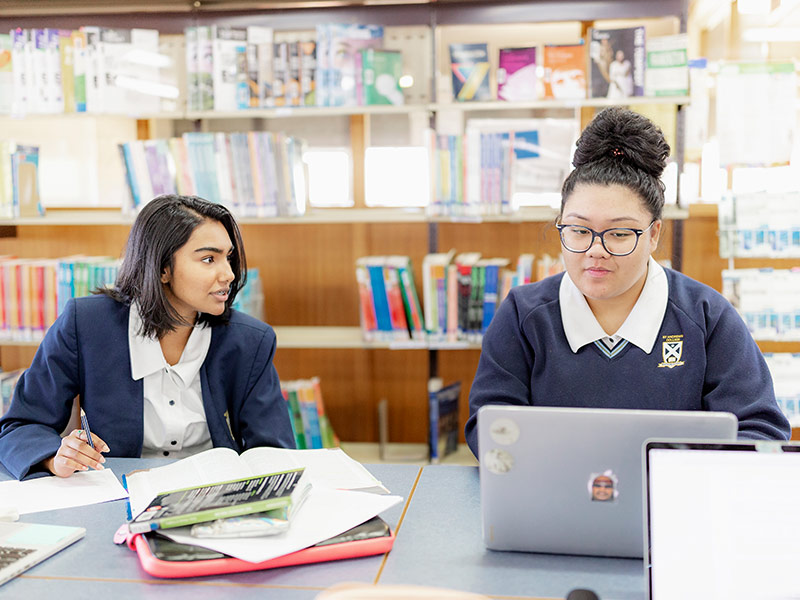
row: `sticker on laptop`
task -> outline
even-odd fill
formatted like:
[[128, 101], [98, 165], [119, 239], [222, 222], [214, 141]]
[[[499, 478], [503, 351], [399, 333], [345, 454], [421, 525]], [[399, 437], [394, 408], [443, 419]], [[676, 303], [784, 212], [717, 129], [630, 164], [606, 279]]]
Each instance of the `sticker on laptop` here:
[[607, 470], [600, 473], [592, 473], [588, 482], [588, 488], [591, 501], [596, 502], [614, 502], [618, 496], [619, 492], [618, 487], [618, 479], [612, 470]]
[[514, 443], [518, 440], [520, 432], [518, 425], [512, 420], [508, 418], [499, 418], [494, 420], [491, 424], [489, 432], [492, 439], [495, 443], [503, 445], [510, 445]]
[[508, 472], [512, 469], [514, 462], [513, 456], [508, 452], [501, 449], [495, 448], [484, 453], [482, 464], [489, 472], [496, 474], [503, 474]]

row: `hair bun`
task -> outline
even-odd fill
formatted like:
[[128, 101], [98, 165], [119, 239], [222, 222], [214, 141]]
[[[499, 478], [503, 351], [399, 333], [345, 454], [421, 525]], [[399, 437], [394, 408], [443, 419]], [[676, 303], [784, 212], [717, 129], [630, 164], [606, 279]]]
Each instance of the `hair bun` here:
[[661, 176], [671, 150], [661, 130], [651, 121], [642, 115], [627, 109], [616, 107], [610, 107], [597, 114], [584, 130], [578, 140], [572, 164], [577, 167], [604, 160], [613, 161], [622, 161], [657, 178]]

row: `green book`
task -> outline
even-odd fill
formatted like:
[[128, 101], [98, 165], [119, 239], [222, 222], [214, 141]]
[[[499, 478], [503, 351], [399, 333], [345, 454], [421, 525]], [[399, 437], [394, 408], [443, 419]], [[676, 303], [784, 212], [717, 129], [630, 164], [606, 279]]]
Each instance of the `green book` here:
[[361, 54], [363, 77], [363, 88], [364, 104], [369, 105], [404, 105], [404, 96], [399, 84], [403, 68], [402, 54], [397, 51], [370, 49], [363, 49]]
[[245, 478], [231, 481], [193, 487], [159, 493], [150, 503], [146, 509], [129, 522], [130, 533], [142, 533], [153, 530], [171, 528], [272, 510], [291, 506], [295, 496], [301, 493], [305, 487], [305, 480], [301, 481], [305, 469], [301, 468], [282, 472]]

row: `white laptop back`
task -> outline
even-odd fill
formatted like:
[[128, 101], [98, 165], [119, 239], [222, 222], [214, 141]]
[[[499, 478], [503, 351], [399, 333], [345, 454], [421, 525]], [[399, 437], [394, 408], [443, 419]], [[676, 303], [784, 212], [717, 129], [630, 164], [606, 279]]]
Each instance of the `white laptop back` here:
[[705, 600], [715, 598], [736, 600], [800, 598], [800, 510], [800, 445], [782, 442], [737, 442], [720, 444], [688, 442], [648, 442], [644, 447], [647, 511], [645, 575], [651, 600]]
[[81, 538], [85, 535], [85, 529], [81, 527], [50, 525], [16, 522], [0, 522], [0, 585], [26, 570], [30, 568]]
[[737, 432], [737, 419], [730, 413], [576, 408], [485, 406], [478, 412], [478, 431], [483, 535], [485, 544], [489, 549], [641, 558], [643, 547], [642, 470], [642, 444], [649, 438], [690, 438], [704, 440], [734, 440]]

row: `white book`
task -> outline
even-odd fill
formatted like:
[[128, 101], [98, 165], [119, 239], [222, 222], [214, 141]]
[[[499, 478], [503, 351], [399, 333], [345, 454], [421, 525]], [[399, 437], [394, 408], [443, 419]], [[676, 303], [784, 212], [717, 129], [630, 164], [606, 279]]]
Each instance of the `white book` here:
[[144, 29], [102, 28], [100, 32], [100, 46], [98, 54], [102, 60], [105, 81], [101, 86], [104, 90], [103, 100], [107, 111], [119, 114], [139, 114], [156, 113], [160, 109], [159, 96], [150, 91], [152, 85], [158, 83], [158, 68], [152, 62], [158, 58], [159, 44], [159, 34], [157, 30]]
[[102, 57], [100, 53], [100, 28], [95, 26], [84, 26], [80, 29], [86, 36], [86, 47], [84, 65], [85, 81], [86, 113], [100, 113], [104, 111], [103, 93], [105, 80], [105, 74]]
[[273, 28], [250, 25], [247, 30], [248, 64], [248, 82], [251, 101], [250, 107], [264, 107], [268, 105], [268, 100], [271, 96], [272, 82]]
[[31, 30], [18, 28], [11, 30], [12, 73], [14, 85], [14, 93], [12, 101], [12, 114], [16, 116], [23, 116], [30, 111], [29, 96], [30, 80], [32, 76], [32, 69], [30, 52], [26, 50], [27, 40]]
[[62, 81], [60, 44], [60, 37], [58, 29], [45, 29], [45, 65], [46, 83], [49, 88], [47, 95], [48, 99], [47, 112], [52, 113], [64, 113], [64, 101]]
[[220, 201], [224, 205], [231, 209], [238, 208], [236, 192], [233, 185], [232, 172], [229, 158], [227, 134], [220, 132], [214, 133], [214, 152]]
[[0, 114], [11, 114], [14, 97], [14, 82], [13, 65], [11, 59], [13, 48], [12, 39], [10, 34], [0, 34], [0, 56], [6, 56], [10, 59], [0, 66]]
[[28, 43], [30, 44], [32, 60], [32, 70], [34, 94], [29, 99], [31, 103], [31, 111], [38, 113], [46, 113], [51, 112], [50, 94], [52, 93], [52, 86], [49, 80], [49, 75], [47, 67], [47, 52], [48, 38], [46, 29], [32, 29]]
[[247, 29], [215, 26], [212, 29], [212, 53], [213, 69], [212, 73], [214, 98], [213, 109], [219, 111], [232, 111], [247, 107], [249, 103], [249, 92], [247, 87], [246, 56]]
[[148, 166], [145, 154], [144, 142], [140, 140], [136, 140], [129, 143], [131, 159], [132, 159], [136, 178], [138, 185], [141, 202], [140, 207], [149, 202], [153, 197], [153, 189]]
[[198, 27], [191, 26], [185, 28], [184, 32], [185, 44], [185, 63], [187, 82], [187, 92], [186, 97], [188, 111], [196, 111], [201, 110], [199, 78], [199, 70], [198, 41], [197, 37], [198, 33]]

